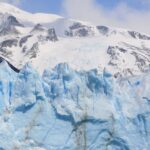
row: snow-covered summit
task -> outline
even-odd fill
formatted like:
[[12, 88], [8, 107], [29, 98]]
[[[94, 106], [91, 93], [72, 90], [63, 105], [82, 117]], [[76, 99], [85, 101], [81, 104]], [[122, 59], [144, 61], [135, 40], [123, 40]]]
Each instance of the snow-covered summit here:
[[67, 18], [56, 15], [50, 14], [46, 14], [38, 13], [34, 14], [26, 12], [8, 4], [4, 3], [0, 3], [0, 13], [0, 55], [6, 59], [19, 69], [27, 62], [31, 62], [34, 67], [41, 73], [42, 73], [44, 69], [51, 68], [60, 63], [66, 62], [74, 68], [78, 70], [82, 69], [86, 69], [99, 68], [99, 70], [103, 70], [105, 67], [116, 76], [140, 74], [149, 70], [149, 64], [150, 60], [149, 56], [150, 50], [150, 35], [145, 34], [130, 30], [117, 28], [113, 28], [108, 26], [98, 25], [77, 20]]
[[16, 17], [20, 20], [30, 23], [36, 23], [34, 24], [38, 23], [43, 22], [41, 23], [46, 23], [54, 21], [60, 18], [62, 18], [61, 16], [53, 14], [36, 13], [34, 14], [24, 11], [14, 6], [7, 3], [0, 2], [0, 13], [4, 13], [11, 14]]

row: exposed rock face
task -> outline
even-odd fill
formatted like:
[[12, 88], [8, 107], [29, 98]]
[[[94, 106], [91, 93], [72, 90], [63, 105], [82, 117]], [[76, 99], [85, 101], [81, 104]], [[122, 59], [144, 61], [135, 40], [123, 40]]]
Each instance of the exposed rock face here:
[[116, 65], [117, 67], [118, 63], [120, 63], [120, 59], [122, 59], [120, 57], [121, 53], [124, 53], [128, 50], [125, 50], [116, 46], [117, 47], [112, 47], [110, 46], [107, 51], [108, 54], [110, 55], [111, 59], [109, 63], [109, 64], [114, 65]]
[[31, 32], [32, 33], [40, 32], [44, 32], [45, 30], [45, 28], [40, 24], [36, 24], [38, 25], [35, 25]]
[[10, 16], [7, 17], [7, 24], [14, 26], [18, 26], [23, 27], [23, 26], [16, 18], [16, 17], [10, 15]]
[[150, 40], [150, 36], [147, 35], [143, 33], [144, 34], [134, 31], [127, 31], [127, 33], [126, 33], [122, 31], [118, 31], [113, 29], [106, 26], [96, 26], [97, 30], [103, 35], [107, 35], [107, 36], [111, 35], [120, 34], [125, 35], [129, 35], [131, 38], [145, 40]]
[[98, 31], [102, 34], [104, 35], [108, 34], [109, 30], [109, 28], [105, 26], [97, 26]]
[[18, 43], [18, 40], [16, 39], [7, 39], [9, 40], [4, 40], [4, 41], [0, 43], [0, 49], [1, 55], [6, 56], [4, 57], [9, 57], [13, 54], [12, 53], [9, 49], [9, 48], [16, 47]]
[[16, 39], [10, 39], [6, 40], [1, 43], [0, 44], [0, 48], [4, 48], [8, 47], [17, 46], [18, 40]]
[[14, 16], [9, 15], [5, 14], [7, 15], [3, 15], [2, 18], [2, 22], [0, 24], [0, 36], [2, 36], [10, 34], [12, 35], [19, 34], [19, 33], [16, 29], [15, 27], [17, 26], [22, 27], [24, 26], [20, 23], [18, 21]]
[[31, 58], [36, 58], [38, 50], [39, 50], [39, 46], [38, 42], [37, 42], [33, 44], [30, 50], [27, 51], [26, 55]]
[[[114, 66], [119, 67], [122, 65], [126, 65], [126, 62], [129, 60], [125, 60], [125, 56], [126, 54], [129, 58], [126, 59], [132, 59], [133, 63], [130, 65], [135, 65], [139, 71], [143, 72], [147, 72], [149, 69], [150, 58], [148, 57], [146, 56], [148, 56], [150, 51], [149, 50], [141, 49], [138, 50], [138, 49], [130, 45], [129, 48], [125, 49], [121, 47], [116, 46], [114, 47], [115, 46], [110, 46], [107, 51], [107, 52], [110, 56], [111, 60], [110, 58], [109, 65], [110, 65]], [[131, 70], [132, 70], [130, 66], [130, 68], [127, 68], [121, 67], [124, 68], [123, 71], [126, 75], [127, 72], [132, 75]], [[143, 54], [140, 53], [143, 52]]]
[[24, 46], [22, 45], [25, 44], [30, 37], [32, 37], [32, 35], [28, 35], [26, 36], [21, 38], [19, 44], [20, 47]]
[[149, 40], [150, 40], [150, 36], [145, 35], [135, 31], [128, 31], [129, 35], [132, 37], [136, 39]]
[[46, 38], [47, 40], [54, 41], [52, 42], [58, 41], [58, 39], [54, 28], [52, 28], [48, 30], [48, 34]]
[[66, 36], [68, 36], [72, 37], [73, 36], [86, 37], [94, 34], [92, 30], [92, 27], [84, 25], [81, 25], [83, 24], [76, 22], [78, 23], [75, 23], [71, 26], [70, 26], [68, 31], [65, 32]]

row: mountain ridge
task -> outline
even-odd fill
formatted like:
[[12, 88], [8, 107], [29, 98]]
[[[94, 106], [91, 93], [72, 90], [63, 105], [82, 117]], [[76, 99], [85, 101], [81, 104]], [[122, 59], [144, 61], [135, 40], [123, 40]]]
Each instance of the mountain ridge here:
[[[0, 43], [1, 47], [0, 50], [0, 54], [15, 66], [19, 69], [27, 62], [31, 62], [38, 71], [42, 73], [44, 65], [46, 68], [53, 67], [58, 63], [66, 62], [76, 69], [84, 69], [97, 68], [100, 66], [102, 67], [102, 71], [105, 67], [110, 68], [114, 74], [121, 72], [121, 74], [126, 70], [131, 70], [128, 72], [134, 72], [131, 74], [136, 74], [142, 72], [148, 68], [148, 61], [149, 63], [148, 55], [150, 47], [149, 42], [150, 36], [142, 34], [137, 32], [124, 29], [118, 29], [100, 25], [97, 26], [81, 21], [74, 20], [50, 14], [46, 14], [46, 19], [47, 23], [42, 21], [44, 17], [40, 20], [33, 19], [35, 14], [28, 13], [8, 4], [1, 3], [1, 7], [5, 7], [2, 11], [7, 13], [1, 14], [0, 24], [1, 28], [1, 32]], [[143, 56], [134, 50], [141, 50], [146, 54]], [[111, 47], [117, 48], [112, 52], [114, 53], [109, 53], [108, 50]], [[42, 61], [45, 56], [47, 60], [51, 59], [49, 63], [46, 61], [44, 62]], [[9, 18], [13, 18], [14, 23], [8, 22]], [[73, 59], [75, 54], [79, 59], [78, 61]], [[98, 60], [102, 54], [104, 56], [102, 60]], [[134, 62], [133, 62], [125, 57], [131, 57]], [[69, 54], [63, 57], [62, 58], [64, 52], [65, 53]], [[124, 52], [119, 53], [121, 49], [124, 49]], [[114, 62], [115, 57], [118, 63]], [[40, 24], [41, 31], [38, 29]], [[14, 8], [14, 11], [9, 11]], [[70, 41], [73, 45], [71, 47]], [[9, 26], [5, 26], [6, 23]], [[129, 52], [129, 46], [131, 50]], [[39, 14], [37, 15], [40, 18]], [[97, 60], [93, 59], [97, 58]], [[133, 66], [132, 68], [129, 66]]]

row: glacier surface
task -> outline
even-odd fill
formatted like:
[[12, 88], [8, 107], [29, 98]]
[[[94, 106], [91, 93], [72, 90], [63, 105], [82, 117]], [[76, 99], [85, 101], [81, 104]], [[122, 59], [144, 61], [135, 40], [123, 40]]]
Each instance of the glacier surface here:
[[65, 63], [58, 64], [55, 68], [49, 70], [45, 70], [41, 78], [36, 70], [34, 70], [30, 64], [27, 64], [17, 73], [9, 66], [7, 62], [3, 61], [0, 65], [0, 148], [2, 150], [17, 150], [15, 149], [27, 150], [96, 150], [150, 150], [150, 97], [149, 86], [150, 76], [148, 72], [142, 75], [128, 78], [115, 78], [106, 70], [100, 73], [95, 69], [88, 71], [76, 71], [72, 69]]

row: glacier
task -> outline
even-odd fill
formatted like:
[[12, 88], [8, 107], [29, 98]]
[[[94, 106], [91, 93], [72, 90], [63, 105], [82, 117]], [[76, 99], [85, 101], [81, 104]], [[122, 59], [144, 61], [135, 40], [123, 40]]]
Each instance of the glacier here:
[[100, 24], [62, 17], [54, 14], [34, 13], [27, 12], [6, 3], [0, 2], [0, 150], [150, 150], [150, 84], [150, 35], [129, 29], [118, 28]]
[[109, 72], [105, 68], [102, 72], [98, 72], [96, 68], [88, 71], [77, 71], [71, 68], [67, 63], [63, 63], [56, 65], [53, 69], [45, 70], [42, 76], [28, 63], [17, 73], [4, 59], [0, 64], [0, 146], [0, 150], [14, 150], [18, 149], [25, 150], [102, 150], [150, 150], [150, 94], [149, 89], [150, 73], [145, 73], [139, 76], [116, 78]]

